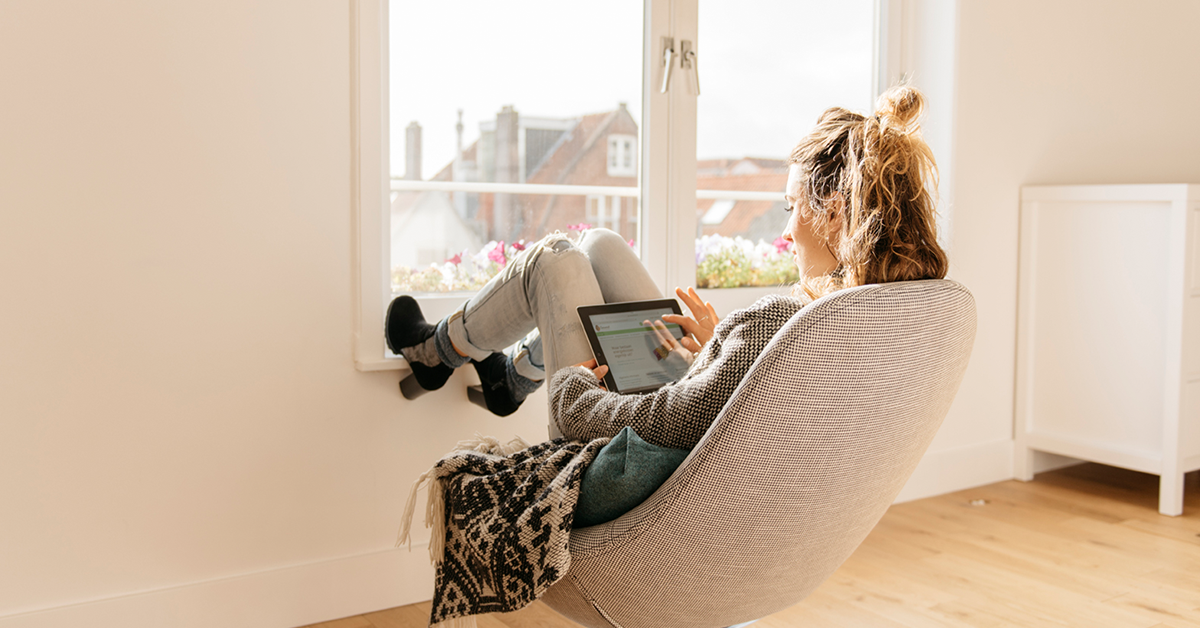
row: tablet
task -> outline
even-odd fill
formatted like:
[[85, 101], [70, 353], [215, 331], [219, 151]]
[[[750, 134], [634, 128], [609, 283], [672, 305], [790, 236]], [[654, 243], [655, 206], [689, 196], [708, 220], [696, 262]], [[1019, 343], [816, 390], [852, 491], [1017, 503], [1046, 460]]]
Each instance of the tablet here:
[[[646, 326], [643, 322], [659, 320], [665, 314], [682, 314], [679, 304], [672, 299], [612, 303], [577, 307], [578, 312], [598, 365], [608, 365], [609, 371], [603, 379], [608, 391], [623, 393], [640, 393], [652, 391], [683, 376], [687, 371], [689, 366], [683, 358], [662, 345], [652, 328]], [[675, 339], [683, 338], [683, 331], [677, 324], [666, 324]]]

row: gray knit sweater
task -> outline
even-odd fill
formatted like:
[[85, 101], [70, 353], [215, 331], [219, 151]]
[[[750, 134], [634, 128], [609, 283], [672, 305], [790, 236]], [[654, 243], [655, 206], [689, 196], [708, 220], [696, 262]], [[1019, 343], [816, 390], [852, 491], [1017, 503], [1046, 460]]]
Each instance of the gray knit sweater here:
[[668, 448], [692, 449], [708, 429], [756, 359], [779, 329], [807, 303], [799, 298], [769, 294], [747, 309], [735, 311], [717, 325], [713, 336], [705, 345], [684, 377], [653, 392], [644, 394], [621, 394], [604, 391], [590, 370], [580, 367], [567, 367], [556, 372], [551, 379], [549, 389], [551, 417], [566, 438], [586, 442], [598, 438], [614, 436], [627, 425], [647, 442]]

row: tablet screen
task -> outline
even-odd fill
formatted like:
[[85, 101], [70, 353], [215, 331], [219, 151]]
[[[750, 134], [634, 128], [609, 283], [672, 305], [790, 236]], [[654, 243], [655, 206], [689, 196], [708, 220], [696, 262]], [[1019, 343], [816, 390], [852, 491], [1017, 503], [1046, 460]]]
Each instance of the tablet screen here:
[[[598, 363], [610, 366], [605, 381], [610, 390], [623, 393], [631, 393], [652, 391], [683, 376], [688, 370], [688, 363], [676, 353], [672, 353], [645, 322], [660, 320], [663, 315], [680, 313], [678, 305], [669, 299], [649, 302], [639, 302], [580, 307], [579, 311]], [[677, 324], [666, 324], [667, 328], [676, 339], [682, 338], [683, 330]]]

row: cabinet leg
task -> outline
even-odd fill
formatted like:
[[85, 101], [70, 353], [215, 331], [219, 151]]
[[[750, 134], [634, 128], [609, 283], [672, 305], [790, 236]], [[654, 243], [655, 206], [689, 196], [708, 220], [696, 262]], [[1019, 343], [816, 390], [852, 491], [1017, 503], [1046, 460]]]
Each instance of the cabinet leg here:
[[1159, 512], [1164, 515], [1179, 516], [1183, 514], [1183, 501], [1184, 479], [1183, 474], [1172, 473], [1160, 476], [1160, 491]]
[[1034, 477], [1034, 451], [1028, 447], [1024, 446], [1020, 444], [1016, 444], [1014, 448], [1014, 475], [1016, 479], [1023, 481], [1031, 481]]

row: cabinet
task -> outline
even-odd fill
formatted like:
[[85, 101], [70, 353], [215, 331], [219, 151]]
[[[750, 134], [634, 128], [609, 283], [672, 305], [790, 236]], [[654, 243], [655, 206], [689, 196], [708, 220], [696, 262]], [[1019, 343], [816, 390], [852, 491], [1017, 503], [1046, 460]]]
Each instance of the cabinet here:
[[1200, 185], [1085, 185], [1024, 187], [1021, 192], [1017, 367], [1016, 372], [1015, 473], [1019, 480], [1033, 479], [1033, 450], [1048, 452], [1160, 475], [1160, 513], [1182, 515], [1184, 473], [1200, 468]]

